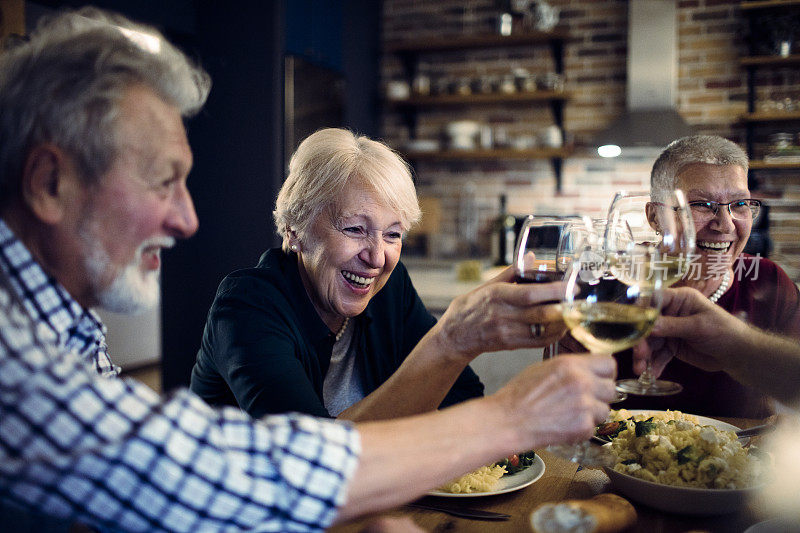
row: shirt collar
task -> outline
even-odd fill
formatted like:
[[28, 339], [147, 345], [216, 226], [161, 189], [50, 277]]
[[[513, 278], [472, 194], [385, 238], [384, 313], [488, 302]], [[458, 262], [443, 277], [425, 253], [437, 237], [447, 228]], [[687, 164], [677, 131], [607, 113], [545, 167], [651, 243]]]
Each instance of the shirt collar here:
[[45, 272], [22, 242], [16, 236], [1, 217], [0, 219], [0, 268], [4, 271], [31, 318], [37, 322], [46, 324], [56, 336], [56, 342], [63, 347], [69, 345], [77, 333], [80, 337], [80, 344], [86, 344], [86, 337], [90, 336], [104, 344], [106, 329], [99, 316], [93, 311], [82, 307], [54, 277]]

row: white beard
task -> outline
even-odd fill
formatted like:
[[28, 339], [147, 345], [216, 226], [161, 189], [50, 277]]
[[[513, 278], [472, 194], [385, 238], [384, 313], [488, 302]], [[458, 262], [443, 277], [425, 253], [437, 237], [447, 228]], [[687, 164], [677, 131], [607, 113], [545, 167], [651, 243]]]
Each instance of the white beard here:
[[94, 238], [85, 226], [80, 232], [80, 236], [88, 250], [84, 260], [90, 284], [101, 307], [109, 311], [124, 314], [139, 314], [157, 305], [160, 297], [160, 270], [145, 272], [141, 269], [142, 256], [145, 249], [152, 246], [170, 247], [174, 245], [175, 239], [170, 237], [156, 237], [148, 239], [137, 248], [134, 259], [121, 270], [107, 286], [102, 286], [102, 281], [111, 265], [110, 258], [98, 239]]

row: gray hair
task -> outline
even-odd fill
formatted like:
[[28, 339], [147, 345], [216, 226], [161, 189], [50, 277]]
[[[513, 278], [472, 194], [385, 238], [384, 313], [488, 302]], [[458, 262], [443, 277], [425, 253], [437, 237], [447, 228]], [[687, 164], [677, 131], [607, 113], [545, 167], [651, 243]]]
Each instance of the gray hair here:
[[0, 55], [0, 208], [18, 193], [25, 159], [30, 148], [42, 143], [53, 143], [75, 157], [82, 179], [92, 185], [107, 171], [117, 155], [115, 127], [119, 104], [126, 90], [139, 83], [151, 89], [167, 102], [177, 107], [184, 117], [192, 116], [203, 106], [210, 90], [210, 79], [207, 73], [195, 65], [156, 30], [133, 22], [119, 15], [92, 8], [84, 8], [44, 19], [27, 41], [17, 44]]
[[399, 155], [382, 143], [344, 129], [328, 128], [317, 131], [302, 141], [290, 160], [288, 177], [279, 191], [273, 215], [278, 233], [283, 238], [283, 249], [288, 251], [289, 229], [294, 230], [300, 236], [305, 236], [319, 214], [327, 208], [335, 210], [337, 199], [347, 185], [358, 180], [373, 190], [389, 208], [398, 213], [403, 230], [406, 231], [419, 221], [421, 214], [409, 166]]
[[670, 143], [655, 161], [651, 173], [651, 196], [654, 201], [666, 201], [666, 192], [674, 190], [676, 178], [686, 166], [697, 163], [702, 163], [714, 165], [735, 165], [741, 167], [746, 175], [749, 167], [748, 157], [742, 148], [735, 143], [722, 137], [713, 135], [695, 135], [681, 138]]

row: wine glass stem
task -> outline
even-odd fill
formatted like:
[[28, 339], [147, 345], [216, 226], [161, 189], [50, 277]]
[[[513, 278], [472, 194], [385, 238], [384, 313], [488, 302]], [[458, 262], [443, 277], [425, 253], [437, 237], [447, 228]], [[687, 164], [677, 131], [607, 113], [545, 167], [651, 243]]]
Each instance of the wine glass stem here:
[[647, 387], [651, 387], [655, 384], [656, 380], [652, 372], [652, 360], [648, 357], [645, 370], [642, 373], [639, 378], [639, 382], [643, 385]]
[[559, 342], [557, 341], [543, 349], [543, 359], [549, 359], [554, 357], [558, 355], [558, 346]]

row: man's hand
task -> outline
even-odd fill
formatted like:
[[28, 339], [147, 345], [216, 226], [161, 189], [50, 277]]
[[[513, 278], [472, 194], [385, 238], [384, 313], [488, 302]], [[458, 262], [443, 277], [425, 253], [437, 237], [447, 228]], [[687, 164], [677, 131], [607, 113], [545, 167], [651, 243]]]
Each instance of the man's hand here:
[[659, 376], [669, 361], [675, 357], [707, 371], [732, 370], [731, 366], [736, 364], [729, 355], [748, 334], [749, 326], [709, 300], [698, 291], [690, 288], [680, 288], [663, 290], [664, 303], [662, 309], [662, 315], [658, 318], [649, 338], [636, 346], [633, 351], [633, 370], [638, 374], [643, 373], [648, 356], [652, 358], [652, 369], [655, 376]]
[[615, 398], [616, 361], [609, 355], [592, 354], [588, 355], [562, 355], [539, 364], [531, 365], [490, 398], [501, 401], [509, 423], [520, 430], [523, 446], [519, 449], [528, 449], [556, 443], [580, 442], [591, 436], [596, 425], [605, 419], [609, 411], [608, 402]]

